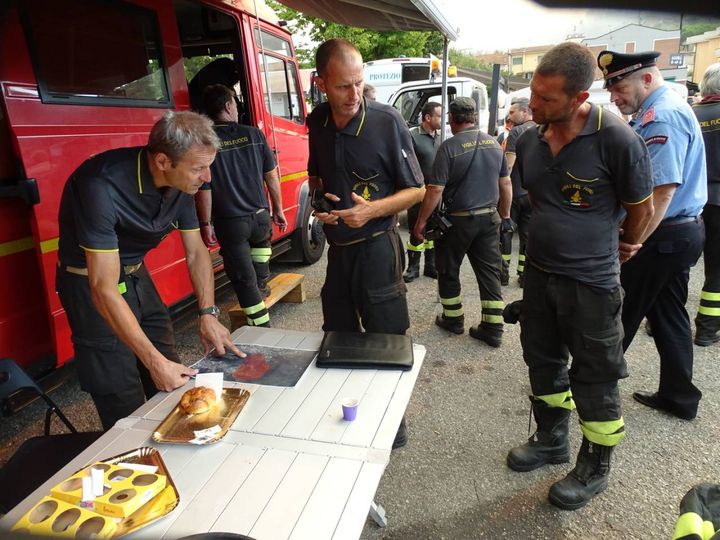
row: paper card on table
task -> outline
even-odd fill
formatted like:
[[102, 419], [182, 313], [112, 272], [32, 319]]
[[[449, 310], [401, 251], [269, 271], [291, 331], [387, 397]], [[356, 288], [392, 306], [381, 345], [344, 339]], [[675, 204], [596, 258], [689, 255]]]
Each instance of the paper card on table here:
[[104, 470], [102, 469], [94, 467], [90, 469], [90, 474], [92, 482], [93, 497], [101, 497], [104, 493]]
[[91, 476], [84, 476], [81, 481], [82, 483], [82, 502], [92, 501], [95, 497], [94, 495], [93, 484]]
[[195, 378], [195, 387], [208, 387], [215, 391], [217, 400], [219, 400], [222, 394], [223, 386], [223, 373], [219, 372], [214, 373], [198, 373]]

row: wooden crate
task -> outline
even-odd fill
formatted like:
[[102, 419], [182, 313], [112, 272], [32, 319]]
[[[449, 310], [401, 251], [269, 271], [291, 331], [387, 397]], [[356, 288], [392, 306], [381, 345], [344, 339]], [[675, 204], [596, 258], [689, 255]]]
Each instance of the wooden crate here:
[[[281, 273], [272, 278], [268, 283], [271, 290], [270, 295], [263, 300], [268, 310], [278, 301], [294, 303], [300, 303], [305, 301], [306, 297], [304, 286], [304, 275], [293, 273]], [[229, 310], [231, 331], [247, 324], [247, 318], [240, 306], [237, 304]]]

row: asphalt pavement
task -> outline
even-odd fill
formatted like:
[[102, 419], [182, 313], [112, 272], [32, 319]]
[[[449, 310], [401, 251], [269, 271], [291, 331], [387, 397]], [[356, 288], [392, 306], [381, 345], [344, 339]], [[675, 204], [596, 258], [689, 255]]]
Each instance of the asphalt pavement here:
[[[620, 382], [627, 436], [614, 453], [609, 488], [583, 509], [574, 512], [560, 511], [546, 502], [549, 486], [572, 469], [573, 463], [549, 466], [525, 474], [509, 470], [504, 462], [507, 450], [528, 438], [529, 388], [517, 325], [506, 325], [502, 346], [495, 350], [467, 335], [452, 335], [433, 325], [434, 315], [440, 312], [435, 280], [423, 276], [407, 286], [411, 321], [410, 336], [428, 351], [406, 414], [410, 436], [409, 445], [394, 452], [375, 498], [387, 511], [388, 525], [384, 530], [368, 519], [361, 539], [649, 539], [671, 538], [681, 498], [693, 485], [703, 482], [720, 482], [720, 379], [716, 371], [720, 361], [720, 344], [705, 348], [695, 347], [695, 383], [704, 393], [697, 418], [688, 423], [634, 403], [630, 395], [636, 390], [656, 390], [659, 359], [652, 339], [641, 330], [626, 355], [631, 376]], [[307, 298], [303, 304], [278, 304], [270, 310], [274, 327], [312, 331], [321, 329], [320, 291], [325, 271], [325, 258], [310, 267], [273, 264], [273, 272], [304, 272]], [[10, 418], [0, 418], [0, 462], [4, 462], [25, 438], [40, 433], [42, 407], [36, 403]], [[71, 369], [69, 382], [52, 394], [73, 422], [84, 430], [99, 429], [99, 423], [89, 398], [80, 391]], [[176, 323], [178, 344], [184, 363], [192, 363], [202, 355], [195, 317], [190, 316]], [[472, 271], [467, 261], [461, 272], [466, 328], [480, 321], [480, 297]], [[694, 318], [702, 284], [702, 261], [692, 270], [688, 311]], [[503, 291], [506, 303], [520, 298], [523, 294], [514, 275]], [[575, 413], [571, 421], [571, 439], [574, 456], [582, 438]], [[227, 291], [218, 298], [227, 325], [227, 308], [236, 302], [233, 294]]]

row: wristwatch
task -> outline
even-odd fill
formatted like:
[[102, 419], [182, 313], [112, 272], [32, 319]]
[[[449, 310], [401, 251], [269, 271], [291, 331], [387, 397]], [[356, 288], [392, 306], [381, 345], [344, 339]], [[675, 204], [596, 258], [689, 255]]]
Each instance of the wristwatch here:
[[205, 315], [211, 315], [215, 317], [216, 318], [218, 318], [220, 314], [220, 308], [215, 305], [213, 305], [199, 310], [199, 317]]
[[206, 221], [199, 221], [199, 225], [202, 227], [209, 226], [210, 224], [210, 222]]

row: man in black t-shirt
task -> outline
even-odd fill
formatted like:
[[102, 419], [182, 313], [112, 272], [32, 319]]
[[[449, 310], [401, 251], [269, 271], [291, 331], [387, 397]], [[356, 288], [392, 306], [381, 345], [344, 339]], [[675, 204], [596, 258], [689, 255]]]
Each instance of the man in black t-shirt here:
[[[211, 167], [213, 181], [204, 185], [195, 197], [203, 240], [209, 248], [219, 242], [226, 272], [250, 326], [269, 326], [270, 316], [263, 300], [270, 292], [267, 286], [271, 253], [272, 222], [283, 232], [287, 226], [283, 210], [276, 162], [263, 134], [258, 128], [237, 124], [237, 107], [233, 91], [222, 85], [212, 85], [203, 92], [203, 108], [215, 122], [214, 128], [220, 139], [221, 147]], [[268, 198], [265, 191], [266, 186], [272, 202], [273, 215], [270, 215]]]
[[[362, 57], [356, 48], [344, 39], [330, 39], [317, 49], [316, 62], [318, 87], [327, 95], [327, 101], [316, 107], [308, 118], [310, 191], [321, 190], [336, 209], [329, 212], [316, 211], [316, 217], [322, 222], [329, 245], [326, 278], [321, 291], [324, 330], [405, 334], [410, 325], [406, 296], [406, 287], [402, 279], [403, 251], [397, 228], [397, 213], [420, 201], [423, 193], [422, 176], [407, 126], [397, 110], [388, 105], [363, 98], [364, 79]], [[407, 435], [403, 418], [392, 448], [406, 445]]]
[[443, 312], [435, 321], [438, 326], [456, 334], [464, 333], [464, 315], [459, 274], [463, 259], [467, 255], [475, 274], [480, 291], [482, 312], [480, 324], [469, 329], [470, 335], [494, 347], [500, 347], [503, 330], [502, 312], [504, 307], [500, 283], [501, 260], [498, 248], [500, 221], [510, 222], [511, 186], [502, 149], [495, 139], [479, 130], [475, 123], [475, 103], [471, 98], [459, 97], [449, 105], [449, 122], [454, 136], [442, 144], [435, 159], [431, 178], [427, 180], [427, 189], [413, 233], [418, 238], [423, 238], [428, 217], [442, 200], [449, 219], [453, 225], [445, 236], [436, 241], [438, 280], [438, 289]]
[[[512, 184], [513, 199], [511, 209], [511, 218], [517, 226], [519, 237], [519, 245], [517, 270], [519, 286], [523, 286], [525, 262], [525, 254], [529, 230], [529, 225], [531, 213], [531, 207], [527, 192], [521, 185], [518, 171], [514, 169], [514, 165], [516, 157], [516, 145], [519, 138], [527, 129], [533, 126], [532, 115], [527, 98], [518, 98], [513, 100], [508, 115], [514, 125], [505, 142], [504, 149]], [[503, 269], [501, 280], [503, 285], [509, 285], [509, 269], [511, 258], [513, 229], [501, 235], [501, 251], [503, 262]]]
[[[639, 251], [639, 242], [653, 214], [650, 156], [642, 140], [619, 118], [587, 102], [595, 71], [595, 60], [588, 48], [576, 43], [562, 43], [544, 54], [531, 82], [532, 97], [530, 103], [535, 124], [517, 141], [515, 165], [532, 204], [533, 232], [528, 239], [521, 321], [521, 340], [532, 391], [531, 402], [538, 430], [525, 444], [509, 450], [507, 466], [522, 473], [548, 464], [568, 462], [571, 456], [568, 438], [570, 412], [577, 406], [583, 438], [575, 467], [565, 478], [551, 485], [549, 502], [565, 510], [579, 509], [608, 486], [611, 450], [625, 437], [617, 380], [627, 376], [622, 346], [620, 264]], [[619, 255], [620, 238], [624, 243], [624, 251]]]
[[227, 348], [237, 354], [243, 355], [231, 342], [229, 331], [216, 320], [220, 310], [214, 305], [214, 278], [210, 257], [200, 235], [192, 197], [202, 184], [210, 181], [210, 165], [215, 157], [218, 140], [208, 119], [192, 112], [173, 113], [169, 111], [152, 129], [147, 146], [110, 150], [88, 159], [75, 170], [65, 185], [59, 209], [59, 256], [56, 287], [71, 328], [77, 371], [82, 389], [90, 393], [98, 411], [104, 429], [110, 429], [118, 419], [129, 415], [158, 390], [170, 391], [186, 383], [197, 372], [179, 363], [170, 317], [143, 262], [144, 255], [175, 229], [181, 231], [190, 277], [198, 300], [201, 338], [207, 353], [213, 346], [220, 355]]
[[[423, 107], [421, 112], [422, 118], [421, 124], [411, 129], [410, 133], [413, 141], [413, 146], [426, 183], [431, 177], [434, 160], [440, 144], [440, 135], [439, 130], [442, 126], [442, 107], [440, 103], [434, 102], [427, 102]], [[407, 270], [402, 277], [407, 284], [420, 276], [419, 268], [421, 255], [425, 254], [424, 275], [433, 278], [437, 278], [437, 272], [435, 266], [435, 258], [434, 243], [431, 239], [423, 241], [414, 237], [412, 233], [416, 222], [420, 207], [419, 203], [407, 209], [408, 226], [410, 237], [406, 245], [408, 258]]]

